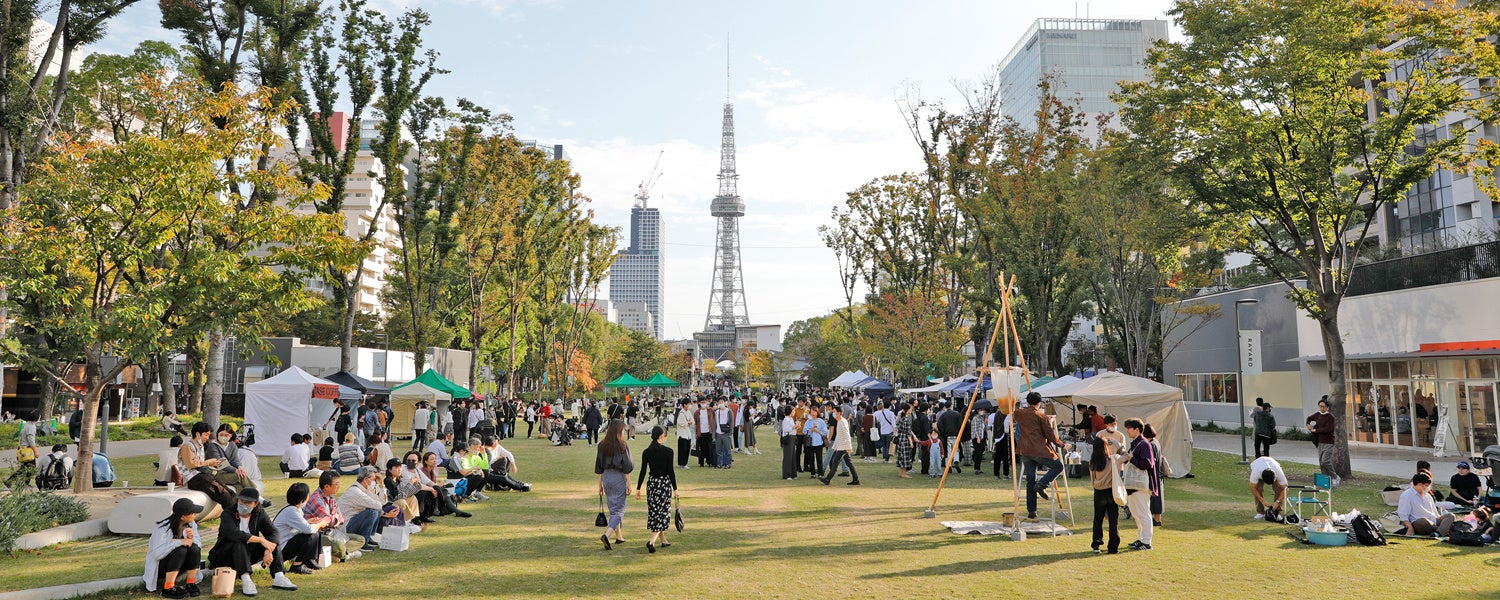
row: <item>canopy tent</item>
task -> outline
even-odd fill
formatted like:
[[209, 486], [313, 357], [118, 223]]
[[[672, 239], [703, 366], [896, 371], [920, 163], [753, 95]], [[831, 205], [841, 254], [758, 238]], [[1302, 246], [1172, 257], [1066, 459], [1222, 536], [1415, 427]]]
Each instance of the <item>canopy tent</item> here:
[[1052, 376], [1043, 376], [1033, 380], [1028, 384], [1023, 383], [1021, 386], [1019, 391], [1023, 394], [1028, 392], [1034, 388], [1040, 389], [1039, 388], [1058, 379]]
[[654, 375], [644, 382], [644, 385], [648, 387], [680, 387], [680, 383], [666, 376], [657, 371]]
[[412, 434], [414, 414], [418, 403], [424, 401], [437, 410], [448, 410], [453, 397], [447, 392], [417, 381], [413, 381], [398, 387], [392, 391], [389, 401], [393, 414], [393, 422], [389, 424], [391, 433]]
[[433, 369], [429, 368], [410, 382], [392, 388], [392, 392], [415, 383], [420, 383], [439, 391], [445, 392], [453, 399], [467, 399], [472, 397], [471, 391], [447, 379]]
[[[967, 395], [972, 394], [976, 386], [980, 384], [978, 376], [970, 376], [956, 382], [943, 391], [949, 392], [955, 395]], [[993, 380], [989, 377], [984, 377], [981, 388], [982, 392], [993, 388]]]
[[929, 380], [930, 385], [924, 387], [914, 388], [903, 388], [896, 391], [904, 394], [929, 393], [938, 393], [946, 390], [946, 386], [950, 385], [956, 380], [936, 381]]
[[323, 378], [329, 381], [335, 383], [354, 389], [367, 395], [382, 396], [390, 395], [390, 389], [376, 384], [371, 381], [346, 371], [341, 371]]
[[828, 387], [833, 388], [840, 388], [847, 387], [852, 384], [859, 383], [872, 377], [862, 371], [856, 371], [852, 373], [846, 371], [845, 373], [829, 383]]
[[275, 376], [258, 382], [246, 383], [244, 423], [254, 426], [256, 442], [252, 449], [260, 456], [278, 456], [290, 446], [290, 436], [295, 433], [307, 433], [322, 426], [337, 409], [336, 401], [342, 396], [359, 397], [359, 391], [315, 377], [298, 367], [293, 366]]
[[1066, 404], [1073, 405], [1085, 404], [1097, 406], [1101, 413], [1111, 413], [1121, 422], [1129, 418], [1137, 418], [1151, 424], [1157, 433], [1157, 439], [1175, 477], [1183, 477], [1191, 471], [1193, 441], [1189, 417], [1184, 404], [1182, 390], [1146, 379], [1115, 372], [1107, 372], [1097, 376], [1075, 382], [1045, 394]]
[[1057, 396], [1056, 392], [1067, 388], [1076, 383], [1084, 381], [1071, 375], [1064, 375], [1049, 382], [1036, 384], [1034, 390], [1043, 396], [1044, 398]]
[[891, 395], [895, 389], [893, 385], [877, 378], [871, 377], [866, 380], [849, 387], [861, 392], [868, 396], [875, 397], [881, 397]]
[[646, 382], [640, 380], [627, 372], [615, 379], [604, 384], [607, 387], [624, 388], [643, 387], [647, 386]]

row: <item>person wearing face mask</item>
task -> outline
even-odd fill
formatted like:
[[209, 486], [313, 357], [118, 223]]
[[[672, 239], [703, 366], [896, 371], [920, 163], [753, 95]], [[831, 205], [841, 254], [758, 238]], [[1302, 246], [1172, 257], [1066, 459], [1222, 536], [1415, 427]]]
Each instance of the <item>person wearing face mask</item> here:
[[1106, 414], [1101, 418], [1104, 424], [1103, 428], [1095, 434], [1095, 437], [1109, 442], [1113, 448], [1125, 448], [1126, 437], [1119, 429], [1117, 421], [1115, 416], [1111, 414]]
[[242, 594], [253, 597], [257, 595], [256, 586], [251, 577], [251, 565], [257, 563], [268, 569], [273, 577], [272, 588], [295, 591], [297, 587], [286, 576], [277, 529], [260, 505], [261, 500], [259, 492], [253, 488], [245, 488], [238, 496], [234, 514], [221, 517], [218, 540], [208, 554], [209, 568], [231, 567], [240, 576], [242, 583]]
[[400, 514], [400, 508], [393, 508], [382, 513], [386, 503], [386, 490], [381, 480], [380, 471], [374, 467], [366, 466], [359, 469], [355, 485], [352, 485], [339, 496], [337, 504], [339, 511], [349, 519], [345, 529], [348, 533], [360, 536], [366, 541], [361, 551], [368, 552], [379, 548], [372, 540], [382, 517], [393, 518]]
[[215, 478], [233, 491], [237, 492], [249, 483], [249, 473], [242, 467], [239, 457], [239, 447], [234, 441], [234, 433], [231, 425], [223, 422], [217, 429], [214, 437], [204, 448], [205, 456], [209, 459], [217, 459], [221, 461], [215, 474]]
[[225, 463], [224, 459], [207, 457], [207, 446], [213, 445], [209, 440], [213, 429], [206, 423], [200, 422], [193, 425], [191, 438], [185, 441], [180, 447], [177, 455], [179, 471], [184, 480], [184, 487], [205, 494], [227, 511], [233, 508], [235, 493], [217, 480], [215, 476], [221, 466]]
[[386, 465], [383, 481], [386, 491], [386, 496], [388, 501], [401, 509], [404, 517], [408, 522], [420, 526], [424, 532], [429, 522], [423, 518], [420, 505], [416, 497], [416, 493], [420, 488], [416, 481], [404, 477], [404, 467], [402, 461], [392, 458]]

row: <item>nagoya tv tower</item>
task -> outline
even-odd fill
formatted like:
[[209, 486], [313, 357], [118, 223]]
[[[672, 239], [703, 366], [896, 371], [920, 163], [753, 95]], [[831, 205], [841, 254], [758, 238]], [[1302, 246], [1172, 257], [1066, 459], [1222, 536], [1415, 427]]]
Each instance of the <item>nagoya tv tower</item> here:
[[713, 277], [709, 304], [703, 332], [697, 336], [701, 357], [722, 360], [734, 350], [736, 326], [749, 324], [741, 262], [741, 247], [738, 219], [745, 214], [745, 204], [737, 190], [737, 181], [733, 105], [728, 93], [728, 69], [726, 64], [726, 100], [723, 107], [720, 169], [718, 174], [719, 190], [709, 207], [711, 215], [718, 218]]

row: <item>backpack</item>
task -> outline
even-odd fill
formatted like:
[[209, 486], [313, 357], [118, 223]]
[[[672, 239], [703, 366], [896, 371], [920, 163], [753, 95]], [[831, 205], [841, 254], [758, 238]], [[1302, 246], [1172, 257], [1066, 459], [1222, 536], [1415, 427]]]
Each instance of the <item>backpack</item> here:
[[1474, 525], [1466, 521], [1457, 521], [1452, 524], [1449, 532], [1448, 543], [1461, 546], [1483, 546], [1484, 542], [1479, 532], [1475, 529]]
[[1361, 514], [1355, 517], [1350, 524], [1350, 529], [1354, 534], [1356, 541], [1365, 546], [1383, 546], [1387, 544], [1385, 537], [1378, 526], [1369, 516]]
[[70, 483], [70, 477], [64, 460], [59, 458], [54, 458], [48, 465], [46, 469], [38, 476], [38, 488], [45, 490], [59, 490], [66, 489]]

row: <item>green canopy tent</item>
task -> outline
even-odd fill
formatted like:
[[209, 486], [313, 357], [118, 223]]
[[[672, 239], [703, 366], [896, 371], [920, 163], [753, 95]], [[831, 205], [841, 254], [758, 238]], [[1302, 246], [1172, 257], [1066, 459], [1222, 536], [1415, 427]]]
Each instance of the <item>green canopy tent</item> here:
[[1025, 394], [1033, 389], [1044, 385], [1057, 379], [1056, 377], [1050, 376], [1043, 376], [1031, 381], [1029, 385], [1023, 383], [1021, 386], [1020, 393]]
[[648, 387], [681, 387], [680, 383], [658, 372], [643, 383]]
[[471, 391], [447, 379], [433, 369], [429, 368], [412, 381], [393, 387], [392, 391], [417, 383], [421, 383], [436, 390], [448, 393], [455, 400], [467, 399], [472, 397]]
[[604, 384], [606, 387], [621, 388], [646, 387], [647, 383], [638, 379], [627, 372], [623, 374], [619, 377], [611, 381]]

